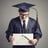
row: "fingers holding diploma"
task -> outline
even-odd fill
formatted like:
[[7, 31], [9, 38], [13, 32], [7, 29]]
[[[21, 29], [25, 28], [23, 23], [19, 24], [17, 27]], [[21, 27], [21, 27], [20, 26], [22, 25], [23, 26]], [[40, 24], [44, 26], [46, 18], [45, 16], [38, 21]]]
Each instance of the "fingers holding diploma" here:
[[31, 39], [33, 40], [29, 40], [29, 43], [33, 45], [36, 45], [37, 43], [37, 39]]
[[10, 41], [11, 42], [12, 42], [16, 39], [14, 37], [10, 35], [9, 39]]

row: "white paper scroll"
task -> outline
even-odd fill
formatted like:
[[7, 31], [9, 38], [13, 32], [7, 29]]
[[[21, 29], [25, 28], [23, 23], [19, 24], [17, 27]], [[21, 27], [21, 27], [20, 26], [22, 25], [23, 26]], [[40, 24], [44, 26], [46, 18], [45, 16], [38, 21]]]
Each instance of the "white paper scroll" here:
[[13, 39], [12, 45], [33, 45], [29, 43], [28, 39], [31, 40], [33, 39], [33, 34], [13, 34], [14, 41]]

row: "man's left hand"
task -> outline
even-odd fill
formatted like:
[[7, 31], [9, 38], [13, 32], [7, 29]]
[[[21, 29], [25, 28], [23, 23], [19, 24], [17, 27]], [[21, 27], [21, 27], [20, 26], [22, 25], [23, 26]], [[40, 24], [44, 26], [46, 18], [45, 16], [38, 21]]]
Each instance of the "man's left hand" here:
[[31, 45], [36, 45], [37, 43], [37, 39], [32, 39], [34, 40], [30, 40], [29, 43], [33, 44]]

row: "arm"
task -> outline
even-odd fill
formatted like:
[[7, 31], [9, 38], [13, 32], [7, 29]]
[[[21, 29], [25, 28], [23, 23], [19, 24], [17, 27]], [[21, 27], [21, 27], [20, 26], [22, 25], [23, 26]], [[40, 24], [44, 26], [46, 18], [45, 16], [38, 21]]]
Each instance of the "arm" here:
[[42, 34], [40, 26], [38, 22], [37, 22], [34, 33], [34, 40], [33, 38], [32, 42], [34, 45], [37, 44], [37, 43], [42, 36]]
[[36, 45], [39, 40], [42, 36], [42, 34], [39, 23], [36, 24], [35, 22], [34, 33], [33, 31], [34, 37], [33, 41], [32, 39], [31, 42], [29, 41], [31, 43], [34, 45]]
[[9, 37], [13, 35], [12, 33], [13, 33], [14, 31], [13, 27], [14, 29], [14, 25], [12, 21], [12, 19], [9, 24], [8, 28], [6, 32], [6, 37], [9, 43], [10, 41]]
[[37, 39], [39, 42], [39, 40], [42, 36], [41, 28], [40, 27], [39, 23], [37, 23], [36, 28], [34, 34], [34, 39]]

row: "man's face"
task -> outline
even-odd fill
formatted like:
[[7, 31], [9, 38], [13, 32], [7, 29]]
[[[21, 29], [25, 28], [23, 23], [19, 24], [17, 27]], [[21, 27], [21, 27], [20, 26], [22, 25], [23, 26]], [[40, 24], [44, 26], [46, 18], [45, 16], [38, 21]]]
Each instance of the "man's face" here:
[[24, 20], [29, 16], [29, 11], [27, 12], [19, 12], [20, 17]]

